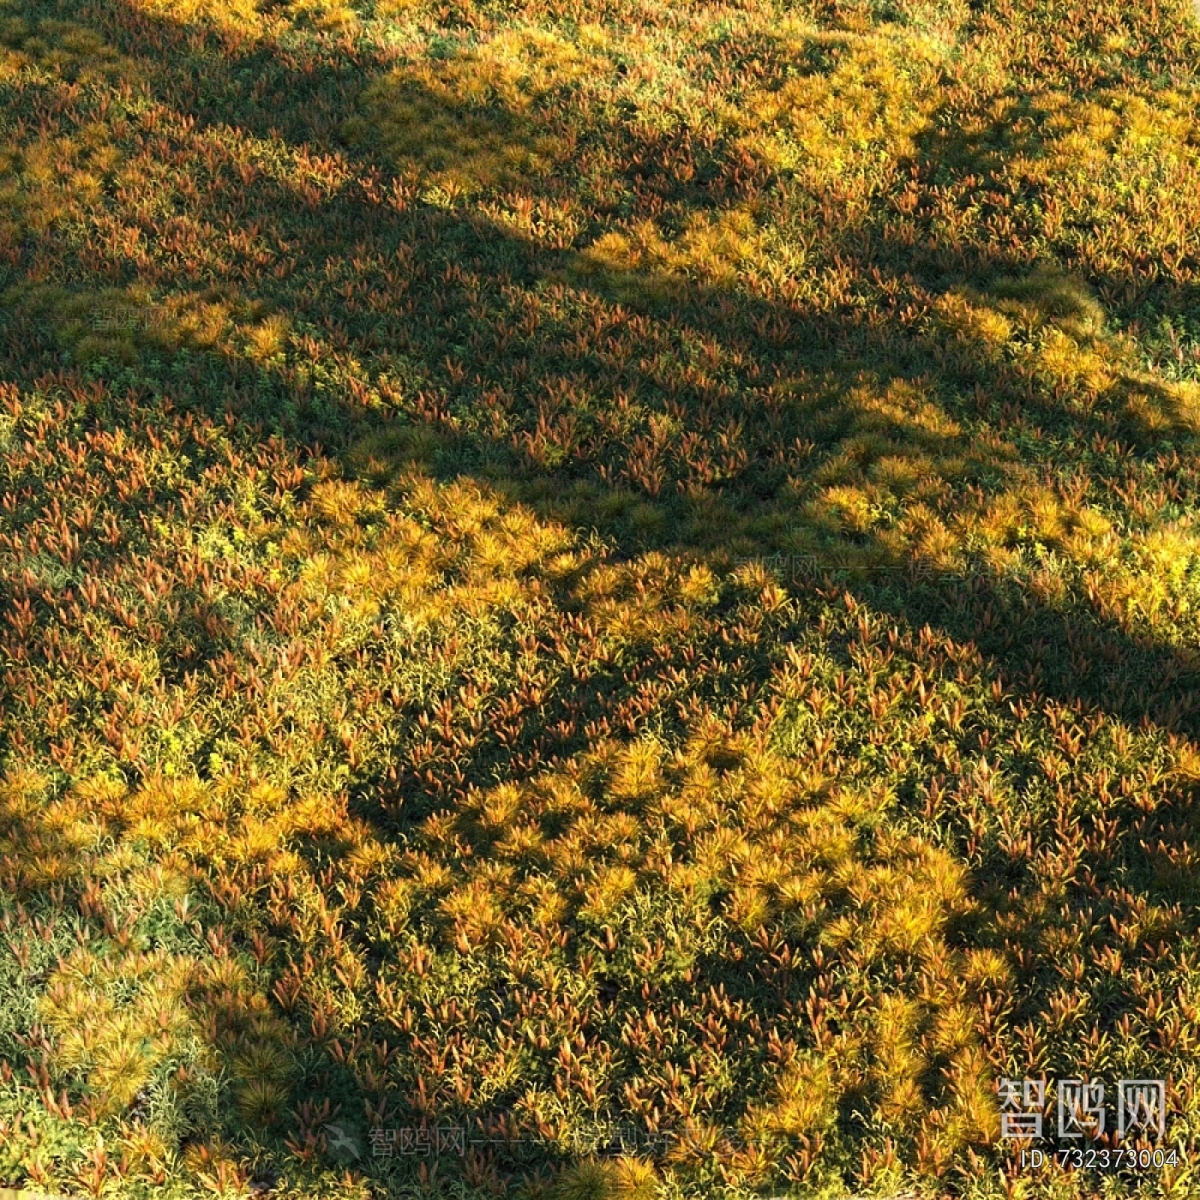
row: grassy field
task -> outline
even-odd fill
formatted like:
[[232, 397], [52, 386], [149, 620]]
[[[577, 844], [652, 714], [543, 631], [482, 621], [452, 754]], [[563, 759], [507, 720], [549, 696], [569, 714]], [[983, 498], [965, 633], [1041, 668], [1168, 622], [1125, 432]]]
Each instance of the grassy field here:
[[[727, 4], [633, 0], [0, 0], [0, 1185], [75, 1196], [627, 1200], [920, 1194], [984, 1200], [1195, 1197], [1200, 1187], [1200, 30], [1188, 0], [740, 0]], [[1084, 1077], [1166, 1080], [1173, 1167], [1107, 1173], [1028, 1167], [1000, 1132], [998, 1079]]]

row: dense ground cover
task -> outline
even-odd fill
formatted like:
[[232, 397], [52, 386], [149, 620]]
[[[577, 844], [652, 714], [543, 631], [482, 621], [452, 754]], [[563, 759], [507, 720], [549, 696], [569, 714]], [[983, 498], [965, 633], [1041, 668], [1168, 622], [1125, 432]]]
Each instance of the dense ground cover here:
[[[970, 1198], [1196, 1195], [1200, 962], [1197, 436], [1200, 419], [1200, 37], [1187, 5], [1035, 0], [797, 5], [288, 0], [0, 0], [0, 1183], [88, 1195], [615, 1196], [890, 1195], [903, 1186]], [[1167, 1078], [1177, 1166], [1133, 1174], [1030, 1172], [998, 1134], [997, 1078]], [[435, 1155], [402, 1154], [401, 1132], [425, 1127], [453, 1133]]]

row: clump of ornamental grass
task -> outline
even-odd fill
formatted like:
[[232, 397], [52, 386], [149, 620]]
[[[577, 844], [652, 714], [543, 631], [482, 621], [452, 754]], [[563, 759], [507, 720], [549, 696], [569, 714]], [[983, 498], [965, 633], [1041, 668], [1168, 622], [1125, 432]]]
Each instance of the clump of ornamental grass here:
[[562, 1200], [647, 1200], [657, 1193], [654, 1168], [649, 1164], [635, 1159], [620, 1159], [612, 1162], [602, 1161], [582, 1162], [567, 1169], [555, 1183], [552, 1194]]

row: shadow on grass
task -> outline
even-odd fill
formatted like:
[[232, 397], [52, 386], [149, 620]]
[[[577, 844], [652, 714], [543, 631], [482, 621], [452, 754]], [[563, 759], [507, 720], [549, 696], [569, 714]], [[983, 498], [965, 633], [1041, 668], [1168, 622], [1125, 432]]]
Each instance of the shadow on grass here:
[[[72, 391], [70, 418], [85, 435], [120, 429], [133, 405], [150, 424], [182, 411], [230, 423], [230, 438], [282, 437], [271, 453], [318, 441], [347, 474], [382, 488], [416, 465], [440, 480], [473, 479], [507, 508], [524, 505], [571, 528], [598, 527], [622, 562], [652, 553], [729, 572], [743, 558], [816, 561], [827, 596], [847, 588], [871, 611], [976, 647], [1020, 704], [1049, 699], [1191, 736], [1198, 732], [1194, 658], [1119, 619], [1112, 597], [1093, 598], [1076, 557], [1095, 564], [1122, 504], [1152, 526], [1156, 502], [1185, 501], [1194, 486], [1192, 393], [1140, 374], [1092, 293], [1117, 295], [1125, 279], [1080, 280], [1022, 247], [1021, 207], [1038, 196], [988, 191], [1006, 156], [1040, 154], [1037, 106], [1024, 109], [1029, 132], [931, 130], [917, 137], [908, 184], [879, 197], [879, 215], [844, 220], [836, 198], [789, 187], [732, 137], [686, 126], [665, 134], [602, 114], [580, 131], [577, 111], [548, 84], [531, 98], [513, 86], [500, 61], [465, 52], [436, 67], [385, 75], [392, 58], [331, 39], [319, 52], [178, 24], [108, 3], [72, 20], [99, 31], [136, 66], [126, 111], [92, 147], [82, 131], [98, 110], [90, 93], [39, 83], [14, 100], [13, 191], [24, 203], [4, 229], [7, 378]], [[646, 664], [613, 659], [573, 692], [521, 710], [503, 741], [485, 732], [467, 778], [426, 792], [432, 807], [516, 763], [526, 777], [585, 748], [611, 694]], [[1003, 245], [964, 246], [940, 235], [932, 216], [947, 180], [979, 195], [1015, 232]], [[770, 638], [725, 652], [732, 634], [713, 627], [702, 650], [765, 684], [783, 653]], [[782, 279], [763, 278], [775, 203], [780, 247], [797, 251]], [[34, 124], [54, 111], [71, 126], [72, 142], [40, 147]], [[552, 44], [574, 80], [608, 66]], [[374, 783], [392, 795], [427, 786], [414, 777], [389, 780], [381, 763]], [[245, 631], [228, 617], [229, 635], [212, 637], [211, 661], [234, 649]], [[816, 976], [798, 972], [784, 999], [791, 1004]], [[28, 599], [9, 578], [3, 596], [13, 610]], [[11, 34], [16, 54], [41, 54], [24, 34]], [[777, 946], [747, 950], [763, 973]], [[381, 826], [386, 836], [411, 831], [409, 815]], [[41, 169], [57, 154], [68, 163], [59, 181]], [[748, 1008], [762, 999], [750, 986], [730, 1001]], [[784, 578], [799, 598], [813, 599], [808, 582]], [[298, 1135], [318, 1137], [314, 1108]], [[941, 577], [909, 582], [920, 565]]]

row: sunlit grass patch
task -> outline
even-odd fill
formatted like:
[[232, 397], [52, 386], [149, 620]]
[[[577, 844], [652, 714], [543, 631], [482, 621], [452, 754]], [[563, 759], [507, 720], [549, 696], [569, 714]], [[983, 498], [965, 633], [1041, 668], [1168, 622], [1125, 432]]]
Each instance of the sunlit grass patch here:
[[752, 93], [744, 99], [743, 138], [746, 145], [774, 168], [786, 171], [811, 188], [836, 189], [839, 194], [866, 198], [913, 150], [913, 137], [927, 126], [937, 100], [935, 86], [939, 64], [945, 49], [918, 36], [897, 36], [880, 33], [849, 40], [831, 72], [792, 79], [773, 89]]
[[104, 124], [92, 124], [55, 138], [41, 137], [30, 141], [12, 142], [0, 147], [0, 195], [5, 206], [0, 229], [7, 239], [18, 241], [27, 234], [45, 233], [70, 218], [94, 208], [106, 184], [111, 184], [122, 157]]
[[543, 125], [539, 115], [570, 96], [571, 91], [607, 65], [603, 60], [548, 32], [516, 29], [501, 33], [478, 46], [414, 69], [403, 69], [371, 85], [363, 96], [364, 116], [347, 127], [348, 136], [357, 137], [369, 132], [379, 137], [402, 166], [439, 185], [469, 194], [491, 187], [548, 177], [563, 158], [561, 134]]
[[611, 231], [583, 250], [571, 271], [582, 282], [601, 282], [620, 299], [634, 299], [641, 293], [682, 296], [689, 284], [719, 287], [735, 286], [750, 268], [763, 264], [765, 235], [751, 210], [730, 209], [716, 216], [694, 214], [679, 237], [668, 242], [654, 223], [645, 221], [627, 233]]
[[86, 24], [45, 17], [22, 16], [14, 3], [0, 5], [0, 70], [10, 79], [20, 72], [36, 75], [44, 79], [59, 79], [72, 84], [111, 83], [119, 79], [134, 80], [138, 75], [131, 60], [121, 55], [97, 30]]
[[147, 288], [107, 288], [92, 293], [48, 284], [10, 289], [2, 299], [16, 313], [33, 319], [51, 331], [55, 340], [73, 361], [84, 364], [101, 359], [131, 364], [141, 355], [169, 355], [180, 350], [234, 353], [239, 334], [248, 358], [273, 359], [285, 343], [288, 322], [276, 316], [261, 317], [263, 306], [221, 286], [196, 293], [178, 293], [157, 301]]
[[[341, 0], [287, 0], [284, 10], [288, 16], [296, 18], [301, 25], [306, 22], [312, 22], [319, 30], [343, 31], [353, 26], [358, 20], [358, 12], [354, 5], [345, 3]], [[278, 10], [273, 6], [266, 6], [270, 10], [274, 9], [273, 15], [278, 15]]]
[[[630, 823], [622, 838], [605, 835], [588, 799], [590, 766], [572, 767], [567, 791], [544, 780], [518, 794], [508, 784], [475, 801], [459, 821], [462, 832], [477, 828], [474, 812], [488, 813], [490, 822], [519, 811], [525, 819], [554, 821], [553, 813], [573, 812], [574, 829], [540, 841], [537, 860], [526, 860], [516, 846], [490, 841], [491, 849], [528, 871], [537, 862], [540, 871], [572, 870], [580, 859], [602, 854], [613, 865], [601, 867], [579, 894], [578, 919], [587, 925], [639, 932], [632, 914], [648, 910], [649, 898], [620, 899], [638, 884], [642, 896], [660, 886], [637, 868], [653, 850], [661, 820], [678, 843], [671, 875], [689, 898], [698, 887], [727, 896], [721, 908], [730, 929], [753, 941], [775, 926], [812, 936], [863, 969], [878, 959], [917, 952], [928, 955], [932, 976], [953, 992], [954, 958], [941, 943], [945, 923], [967, 904], [961, 868], [944, 853], [873, 832], [876, 808], [798, 772], [771, 753], [745, 742], [714, 742], [712, 729], [700, 729], [687, 747], [638, 786], [641, 820]], [[818, 1034], [816, 1051], [788, 1053], [789, 1070], [777, 1079], [769, 1105], [749, 1110], [743, 1127], [749, 1143], [767, 1152], [761, 1163], [740, 1159], [736, 1175], [747, 1180], [770, 1176], [794, 1139], [833, 1134], [841, 1100], [861, 1093], [872, 1071], [913, 1122], [928, 1113], [926, 1096], [915, 1082], [932, 1053], [966, 1054], [971, 1066], [957, 1095], [970, 1111], [976, 1106], [979, 1063], [974, 1032], [960, 1030], [962, 1011], [947, 1009], [925, 1035], [917, 1032], [915, 1013], [940, 1013], [943, 999], [934, 987], [919, 1006], [896, 998], [897, 1012], [912, 1010], [904, 1040], [854, 1020], [831, 1040]], [[617, 770], [602, 795], [620, 797], [629, 787], [616, 782], [662, 755], [648, 742], [624, 750], [604, 771]], [[968, 1130], [965, 1122], [954, 1126], [958, 1139], [988, 1138], [988, 1129]], [[476, 883], [460, 891], [465, 911]]]
[[261, 28], [263, 10], [268, 7], [259, 0], [133, 0], [134, 7], [147, 15], [183, 23], [211, 23], [225, 29], [246, 33], [255, 31]]

